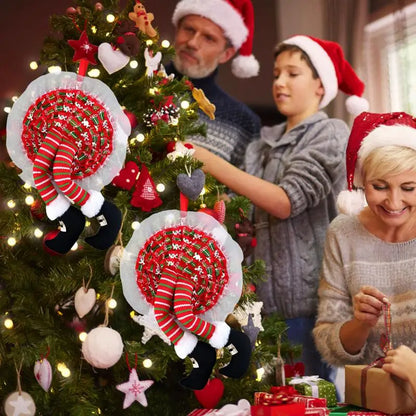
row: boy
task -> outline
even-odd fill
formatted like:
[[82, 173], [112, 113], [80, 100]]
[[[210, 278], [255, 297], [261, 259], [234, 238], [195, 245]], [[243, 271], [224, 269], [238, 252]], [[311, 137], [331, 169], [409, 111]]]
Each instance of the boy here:
[[238, 194], [246, 196], [253, 202], [257, 244], [253, 258], [265, 260], [268, 280], [256, 287], [257, 293], [262, 301], [265, 314], [278, 313], [285, 318], [289, 327], [288, 335], [290, 342], [302, 344], [302, 360], [305, 365], [305, 374], [329, 378], [328, 369], [321, 362], [311, 334], [315, 321], [317, 305], [317, 291], [324, 241], [327, 227], [336, 214], [336, 197], [343, 187], [345, 179], [344, 153], [349, 133], [347, 125], [341, 120], [331, 119], [321, 110], [337, 95], [338, 89], [353, 96], [348, 98], [347, 107], [350, 112], [359, 113], [367, 109], [367, 102], [361, 96], [365, 86], [344, 58], [341, 47], [337, 43], [301, 35], [290, 38], [278, 45], [275, 51], [273, 94], [277, 110], [286, 117], [286, 122], [270, 127], [262, 127], [261, 138], [248, 146], [245, 159], [246, 172], [236, 168], [200, 147], [196, 147], [194, 157], [204, 162], [204, 170]]

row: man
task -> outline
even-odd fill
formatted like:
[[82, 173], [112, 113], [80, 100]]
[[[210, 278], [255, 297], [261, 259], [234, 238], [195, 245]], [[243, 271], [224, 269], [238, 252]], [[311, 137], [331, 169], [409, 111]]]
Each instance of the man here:
[[192, 141], [206, 148], [236, 166], [241, 166], [247, 145], [259, 136], [260, 124], [260, 118], [244, 104], [230, 96], [216, 84], [216, 77], [218, 73], [218, 66], [227, 62], [239, 52], [239, 56], [232, 61], [232, 71], [237, 77], [247, 78], [258, 74], [259, 64], [251, 53], [254, 27], [254, 15], [251, 0], [182, 0], [177, 3], [172, 19], [176, 28], [175, 41], [176, 56], [173, 61], [166, 69], [168, 73], [174, 73], [178, 78], [186, 74], [195, 87], [202, 89], [207, 97], [216, 107], [215, 120], [211, 120], [208, 116], [201, 112], [200, 118], [207, 126], [207, 137], [192, 137]]

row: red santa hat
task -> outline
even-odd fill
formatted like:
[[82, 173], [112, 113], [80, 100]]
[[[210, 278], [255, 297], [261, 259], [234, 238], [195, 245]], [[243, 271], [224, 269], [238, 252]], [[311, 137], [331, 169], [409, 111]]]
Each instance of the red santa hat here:
[[406, 147], [416, 150], [416, 118], [404, 112], [382, 113], [383, 114], [363, 112], [355, 118], [350, 135], [346, 153], [346, 159], [347, 181], [348, 190], [342, 191], [339, 195], [337, 201], [337, 205], [340, 212], [350, 215], [354, 215], [358, 213], [365, 207], [366, 203], [362, 189], [363, 185], [362, 168], [363, 162], [374, 149], [392, 145]]
[[323, 85], [325, 92], [320, 104], [320, 108], [326, 107], [336, 96], [339, 89], [350, 96], [346, 101], [346, 106], [349, 113], [356, 115], [368, 110], [368, 101], [362, 97], [364, 90], [364, 84], [356, 74], [350, 64], [346, 61], [341, 47], [338, 43], [331, 41], [323, 40], [310, 36], [300, 35], [296, 35], [282, 42], [283, 43], [297, 46], [307, 54], [316, 70]]
[[239, 55], [232, 61], [232, 71], [235, 76], [242, 78], [247, 78], [258, 75], [260, 65], [252, 53], [254, 30], [254, 12], [251, 0], [181, 0], [177, 4], [173, 14], [172, 21], [175, 27], [181, 19], [188, 15], [198, 15], [209, 19], [223, 29], [225, 35], [235, 49], [239, 51]]

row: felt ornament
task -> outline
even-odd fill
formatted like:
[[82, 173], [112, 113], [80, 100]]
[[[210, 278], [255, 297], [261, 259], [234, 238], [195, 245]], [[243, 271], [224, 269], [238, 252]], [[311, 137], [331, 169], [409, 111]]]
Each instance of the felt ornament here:
[[163, 201], [160, 198], [156, 190], [156, 187], [145, 164], [142, 164], [140, 174], [138, 179], [135, 185], [135, 189], [133, 193], [132, 198], [130, 202], [132, 206], [139, 208], [147, 212], [161, 205]]
[[87, 289], [84, 285], [76, 291], [74, 299], [74, 303], [75, 309], [79, 317], [82, 318], [91, 311], [96, 301], [96, 291], [92, 288]]
[[202, 89], [194, 88], [192, 90], [192, 95], [195, 100], [198, 104], [199, 108], [212, 120], [216, 119], [215, 118], [215, 114], [216, 106], [212, 103], [210, 101], [205, 95], [204, 91]]
[[123, 247], [119, 245], [112, 245], [107, 251], [104, 261], [104, 269], [109, 273], [112, 275], [115, 275], [119, 269], [119, 267], [123, 251]]
[[133, 7], [133, 11], [128, 14], [129, 19], [135, 22], [135, 26], [142, 32], [151, 38], [156, 37], [157, 33], [155, 29], [153, 28], [151, 23], [154, 19], [154, 15], [151, 13], [147, 13], [145, 8], [143, 4], [138, 0], [136, 2]]
[[108, 43], [104, 42], [98, 46], [98, 58], [101, 63], [105, 69], [109, 73], [107, 74], [112, 74], [120, 70], [126, 66], [130, 60], [129, 56], [123, 53], [121, 50], [115, 49]]
[[96, 52], [97, 54], [98, 47], [90, 43], [87, 34], [85, 30], [81, 34], [79, 40], [68, 40], [68, 43], [75, 51], [73, 58], [74, 63], [75, 62], [85, 59], [91, 64], [96, 65], [97, 63], [95, 57]]
[[196, 200], [199, 196], [205, 184], [205, 173], [200, 169], [195, 169], [191, 174], [187, 173], [182, 173], [178, 174], [176, 182], [179, 189], [185, 196], [191, 200]]
[[58, 74], [47, 74], [33, 80], [14, 105], [7, 119], [7, 149], [11, 158], [21, 170], [21, 178], [35, 188], [46, 205], [46, 214], [49, 220], [59, 222], [60, 232], [53, 238], [45, 238], [44, 243], [49, 250], [59, 254], [66, 254], [73, 246], [84, 230], [86, 217], [95, 219], [100, 226], [96, 235], [84, 238], [88, 244], [98, 249], [106, 249], [112, 245], [121, 227], [121, 212], [113, 203], [105, 199], [100, 190], [114, 178], [123, 165], [127, 148], [127, 139], [131, 131], [130, 124], [115, 96], [108, 86], [101, 81], [68, 72], [62, 72]]
[[129, 57], [135, 56], [139, 53], [140, 47], [140, 42], [136, 34], [138, 30], [134, 23], [129, 19], [118, 20], [113, 30], [113, 33], [116, 37], [116, 44], [120, 51]]
[[234, 308], [241, 294], [242, 282], [242, 252], [238, 245], [219, 222], [209, 215], [197, 212], [172, 210], [159, 212], [145, 219], [134, 232], [124, 251], [120, 266], [120, 274], [125, 298], [136, 311], [143, 315], [147, 315], [153, 312], [160, 328], [172, 343], [176, 354], [182, 359], [189, 357], [193, 362], [193, 370], [180, 382], [184, 387], [195, 390], [201, 389], [206, 385], [216, 361], [216, 349], [225, 348], [233, 351], [231, 361], [218, 371], [227, 377], [240, 378], [248, 368], [251, 354], [250, 340], [245, 334], [231, 328], [225, 323], [225, 319]]
[[146, 390], [153, 385], [154, 381], [152, 380], [148, 380], [140, 381], [135, 368], [131, 368], [130, 371], [129, 379], [127, 382], [117, 385], [116, 389], [126, 394], [123, 403], [123, 409], [127, 408], [135, 401], [139, 402], [142, 406], [147, 407], [148, 405], [147, 399], [145, 395]]
[[238, 405], [231, 404], [227, 404], [215, 411], [215, 415], [218, 416], [251, 416], [251, 405], [249, 401], [245, 399], [240, 399], [237, 404]]
[[4, 409], [6, 416], [34, 416], [36, 413], [36, 408], [35, 403], [33, 399], [28, 392], [21, 391], [16, 391], [8, 395], [4, 403]]
[[137, 164], [133, 161], [129, 161], [125, 163], [125, 167], [120, 170], [117, 176], [116, 175], [112, 182], [113, 185], [125, 190], [131, 190], [135, 184], [138, 177], [140, 173], [140, 170]]
[[179, 158], [187, 157], [191, 157], [195, 151], [191, 143], [183, 143], [179, 141], [178, 142], [172, 141], [167, 144], [167, 158], [172, 162]]
[[249, 337], [252, 349], [256, 348], [255, 347], [255, 344], [257, 340], [258, 333], [260, 332], [260, 328], [256, 327], [254, 324], [253, 319], [253, 315], [249, 314], [248, 318], [248, 322], [247, 325], [243, 326], [242, 325], [242, 329], [247, 336]]
[[103, 7], [102, 3], [98, 2], [94, 5], [95, 10], [100, 11], [102, 11], [104, 7]]
[[224, 201], [222, 200], [217, 200], [214, 205], [214, 210], [216, 215], [216, 219], [221, 223], [223, 224], [225, 220], [226, 210], [226, 206]]
[[297, 362], [293, 364], [285, 364], [284, 367], [285, 374], [287, 378], [299, 377], [303, 377], [305, 374], [305, 367], [304, 363], [300, 362]]
[[91, 330], [88, 334], [82, 345], [82, 353], [85, 360], [95, 368], [106, 369], [112, 366], [118, 362], [123, 352], [123, 343], [120, 335], [117, 331], [105, 326], [100, 326]]
[[223, 395], [224, 391], [224, 385], [222, 381], [218, 378], [214, 378], [209, 380], [204, 388], [199, 390], [195, 390], [194, 393], [195, 396], [198, 401], [204, 408], [211, 409], [215, 408], [220, 401]]
[[146, 75], [149, 77], [153, 77], [154, 73], [156, 73], [158, 70], [159, 65], [162, 58], [162, 54], [159, 50], [156, 54], [153, 54], [153, 51], [146, 48], [144, 52], [145, 63], [146, 67]]
[[178, 108], [173, 101], [173, 96], [167, 96], [164, 101], [159, 104], [156, 108], [151, 108], [144, 112], [142, 118], [143, 122], [147, 127], [151, 128], [156, 125], [161, 121], [169, 124], [175, 121], [179, 117], [179, 112]]
[[34, 374], [36, 379], [39, 384], [43, 389], [46, 393], [49, 389], [52, 381], [52, 369], [50, 364], [47, 358], [40, 358], [42, 359], [36, 361], [34, 367]]

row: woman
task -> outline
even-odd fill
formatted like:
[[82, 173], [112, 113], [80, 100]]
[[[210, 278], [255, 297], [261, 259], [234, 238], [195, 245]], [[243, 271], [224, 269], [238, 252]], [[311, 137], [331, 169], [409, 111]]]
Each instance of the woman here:
[[[331, 223], [327, 234], [319, 293], [319, 305], [318, 318], [314, 330], [315, 343], [326, 361], [334, 365], [355, 364], [368, 364], [383, 355], [382, 334], [388, 333], [383, 317], [383, 304], [390, 304], [392, 326], [390, 340], [393, 348], [403, 344], [416, 351], [416, 280], [414, 275], [416, 268], [416, 119], [405, 113], [372, 114], [363, 113], [355, 119], [350, 136], [347, 151], [347, 170], [348, 190], [341, 193], [337, 202], [342, 213]], [[399, 372], [389, 364], [386, 369], [400, 376]], [[363, 189], [365, 198], [361, 197]], [[389, 357], [395, 354], [388, 352]]]

